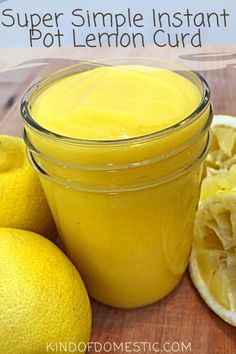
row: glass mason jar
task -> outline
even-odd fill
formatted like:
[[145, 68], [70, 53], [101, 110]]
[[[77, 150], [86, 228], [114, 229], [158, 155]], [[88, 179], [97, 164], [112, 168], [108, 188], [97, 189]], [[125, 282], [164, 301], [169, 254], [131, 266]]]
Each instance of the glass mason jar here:
[[[209, 128], [212, 118], [209, 87], [202, 77], [198, 74], [162, 61], [135, 58], [123, 59], [111, 59], [102, 63], [82, 62], [76, 65], [62, 69], [40, 81], [29, 90], [23, 99], [21, 109], [25, 130], [24, 136], [30, 163], [39, 176], [66, 252], [77, 267], [83, 278], [91, 296], [102, 303], [119, 308], [133, 308], [153, 303], [168, 294], [178, 283], [186, 269], [191, 245], [194, 217], [198, 202], [204, 161], [209, 145]], [[180, 122], [166, 129], [144, 136], [120, 140], [108, 141], [83, 140], [60, 135], [46, 129], [39, 125], [31, 115], [31, 108], [38, 95], [63, 77], [105, 65], [128, 65], [143, 65], [167, 69], [177, 72], [185, 77], [197, 86], [201, 94], [201, 99], [195, 111]]]

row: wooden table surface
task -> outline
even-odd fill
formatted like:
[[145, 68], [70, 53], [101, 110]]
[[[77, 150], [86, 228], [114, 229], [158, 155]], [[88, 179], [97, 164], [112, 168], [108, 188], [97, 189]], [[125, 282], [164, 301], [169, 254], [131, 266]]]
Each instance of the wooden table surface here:
[[[108, 308], [93, 301], [93, 328], [91, 341], [103, 343], [108, 342], [122, 343], [129, 342], [140, 342], [159, 343], [160, 349], [167, 342], [171, 343], [175, 342], [187, 344], [192, 343], [184, 353], [205, 354], [236, 354], [236, 329], [225, 323], [208, 309], [192, 285], [187, 273], [177, 288], [166, 298], [155, 304], [141, 309], [126, 311]], [[57, 67], [69, 63], [68, 61], [58, 60], [51, 60], [48, 66], [23, 68], [0, 74], [0, 134], [22, 135], [22, 126], [19, 111], [19, 103], [22, 95], [32, 82], [36, 81], [39, 76]], [[223, 69], [202, 72], [203, 76], [207, 79], [211, 87], [213, 103], [215, 113], [236, 114], [236, 69], [231, 65]], [[139, 353], [155, 353], [154, 349], [150, 351], [146, 344], [144, 349], [140, 350]], [[128, 350], [122, 349], [110, 352], [122, 353], [129, 352], [130, 348], [128, 343]], [[170, 353], [179, 352], [175, 343], [172, 351], [165, 351]], [[106, 353], [104, 348], [100, 353]], [[94, 349], [89, 353], [95, 353]], [[168, 344], [165, 349], [169, 350]], [[162, 349], [161, 353], [166, 352]]]

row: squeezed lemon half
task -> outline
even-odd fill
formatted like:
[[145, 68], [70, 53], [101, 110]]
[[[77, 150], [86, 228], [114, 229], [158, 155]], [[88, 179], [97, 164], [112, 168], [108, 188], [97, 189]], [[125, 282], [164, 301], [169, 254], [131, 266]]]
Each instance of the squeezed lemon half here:
[[[203, 181], [200, 201], [198, 210], [196, 215], [193, 245], [190, 260], [190, 274], [193, 282], [203, 299], [212, 310], [225, 321], [236, 327], [236, 165], [231, 161], [235, 161], [235, 152], [236, 129], [222, 125], [213, 127], [213, 141], [211, 150], [208, 159], [208, 171], [207, 176]], [[217, 151], [216, 158], [213, 165], [209, 166], [209, 160], [211, 153]], [[211, 173], [213, 169], [216, 173]]]
[[229, 116], [215, 116], [214, 123], [212, 129], [212, 141], [210, 150], [206, 160], [207, 171], [207, 175], [215, 174], [223, 170], [227, 170], [235, 164], [236, 164], [236, 118]]

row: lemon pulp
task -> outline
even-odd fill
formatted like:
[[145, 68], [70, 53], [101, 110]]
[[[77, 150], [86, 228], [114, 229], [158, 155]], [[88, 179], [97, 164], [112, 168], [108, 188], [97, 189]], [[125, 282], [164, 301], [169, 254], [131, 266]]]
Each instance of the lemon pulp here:
[[235, 153], [236, 129], [227, 125], [216, 125], [213, 129], [213, 136], [212, 145], [207, 160], [207, 176], [203, 181], [200, 202], [195, 222], [193, 247], [190, 260], [190, 272], [193, 282], [204, 300], [210, 308], [224, 320], [234, 326], [236, 326], [236, 178]]

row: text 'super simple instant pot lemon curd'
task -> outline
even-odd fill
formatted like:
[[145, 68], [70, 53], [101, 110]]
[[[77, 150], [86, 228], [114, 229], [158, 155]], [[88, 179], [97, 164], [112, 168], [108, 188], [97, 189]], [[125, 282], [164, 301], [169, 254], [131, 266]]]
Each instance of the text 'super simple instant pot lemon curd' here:
[[25, 124], [25, 139], [31, 163], [38, 172], [66, 251], [78, 268], [92, 297], [108, 305], [124, 308], [138, 307], [154, 302], [167, 294], [175, 287], [185, 270], [191, 245], [193, 220], [198, 201], [204, 159], [209, 145], [209, 126], [212, 118], [208, 86], [200, 76], [184, 69], [153, 60], [137, 59], [108, 60], [105, 64], [83, 63], [61, 70], [41, 81], [28, 92], [23, 100], [21, 109]]

